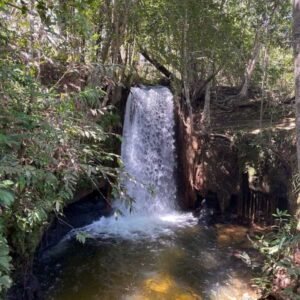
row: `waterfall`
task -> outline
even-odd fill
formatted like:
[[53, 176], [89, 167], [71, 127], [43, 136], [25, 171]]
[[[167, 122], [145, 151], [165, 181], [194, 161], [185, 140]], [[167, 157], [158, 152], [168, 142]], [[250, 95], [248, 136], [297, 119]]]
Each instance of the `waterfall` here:
[[[176, 167], [175, 144], [175, 129], [173, 96], [169, 89], [161, 86], [155, 87], [136, 87], [131, 89], [129, 97], [127, 101], [123, 132], [121, 155], [124, 166], [121, 177], [121, 185], [128, 195], [115, 200], [114, 207], [117, 211], [122, 211], [121, 215], [101, 219], [81, 229], [94, 237], [105, 238], [113, 238], [118, 237], [126, 239], [156, 238], [165, 235], [173, 234], [175, 228], [195, 225], [198, 221], [189, 214], [183, 214], [176, 209], [176, 186], [175, 173]], [[128, 199], [132, 199], [132, 212], [128, 208]]]
[[[133, 214], [151, 214], [169, 212], [175, 210], [176, 196], [176, 188], [174, 171], [176, 166], [175, 153], [175, 128], [174, 113], [173, 96], [168, 88], [159, 86], [160, 87], [152, 87], [132, 88], [127, 101], [123, 133], [121, 155], [124, 166], [125, 174], [122, 179], [123, 186], [127, 192], [128, 197], [133, 200]], [[121, 203], [122, 211], [125, 212], [124, 205]]]

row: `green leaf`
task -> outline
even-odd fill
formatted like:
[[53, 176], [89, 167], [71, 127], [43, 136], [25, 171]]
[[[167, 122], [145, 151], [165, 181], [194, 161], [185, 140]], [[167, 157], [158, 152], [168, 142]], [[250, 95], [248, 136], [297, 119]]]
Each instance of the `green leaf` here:
[[81, 232], [77, 232], [76, 235], [76, 240], [81, 243], [84, 244], [86, 241], [86, 239], [92, 237], [87, 233], [83, 232], [79, 231]]
[[10, 186], [14, 184], [14, 182], [10, 180], [5, 180], [1, 182], [3, 183], [2, 184], [5, 186]]
[[14, 195], [10, 192], [4, 189], [0, 189], [0, 204], [4, 205], [5, 206], [9, 206], [13, 203], [14, 199]]
[[7, 289], [8, 288], [11, 286], [12, 282], [11, 278], [7, 275], [1, 275], [0, 278], [0, 291], [4, 290], [3, 289], [3, 287]]
[[10, 263], [9, 256], [1, 256], [0, 259], [0, 270], [7, 272], [10, 270]]
[[26, 180], [24, 176], [20, 176], [18, 182], [18, 184], [20, 191], [23, 191], [26, 185]]

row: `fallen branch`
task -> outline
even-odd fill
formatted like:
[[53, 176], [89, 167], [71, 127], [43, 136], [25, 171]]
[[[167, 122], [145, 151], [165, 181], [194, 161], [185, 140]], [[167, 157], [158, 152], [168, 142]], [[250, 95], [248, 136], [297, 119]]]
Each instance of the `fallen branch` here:
[[165, 67], [155, 59], [149, 55], [147, 51], [145, 49], [141, 48], [140, 47], [140, 52], [144, 57], [145, 59], [151, 63], [154, 67], [168, 78], [172, 78], [173, 76], [173, 74]]

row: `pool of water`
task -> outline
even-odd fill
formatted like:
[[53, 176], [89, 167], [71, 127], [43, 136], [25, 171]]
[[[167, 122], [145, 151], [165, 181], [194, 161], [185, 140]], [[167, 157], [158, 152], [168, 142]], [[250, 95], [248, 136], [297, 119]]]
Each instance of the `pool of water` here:
[[[163, 299], [194, 299], [243, 300], [258, 299], [251, 285], [252, 270], [235, 254], [239, 251], [247, 251], [250, 246], [247, 241], [246, 236], [247, 229], [243, 227], [230, 225], [217, 225], [209, 228], [199, 225], [193, 220], [174, 224], [171, 217], [167, 217], [153, 226], [154, 219], [149, 224], [149, 230], [143, 235], [139, 230], [138, 226], [129, 234], [122, 236], [118, 230], [112, 230], [112, 234], [107, 234], [94, 228], [104, 224], [95, 224], [84, 229], [92, 235], [83, 245], [70, 236], [64, 242], [61, 251], [56, 251], [47, 257], [37, 268], [45, 298], [49, 300], [66, 300]], [[124, 225], [120, 220], [119, 227], [123, 229]], [[142, 223], [143, 229], [147, 228], [147, 224]]]

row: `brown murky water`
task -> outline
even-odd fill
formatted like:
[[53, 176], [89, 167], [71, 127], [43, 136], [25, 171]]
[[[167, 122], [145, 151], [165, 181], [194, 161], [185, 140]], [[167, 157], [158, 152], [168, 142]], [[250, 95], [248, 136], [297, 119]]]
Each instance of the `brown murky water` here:
[[66, 250], [57, 257], [53, 257], [45, 264], [39, 267], [43, 289], [48, 300], [105, 300], [124, 299], [145, 300], [176, 299], [180, 300], [199, 299], [224, 300], [244, 300], [257, 299], [257, 295], [251, 287], [250, 279], [253, 271], [242, 261], [233, 254], [238, 250], [247, 250], [249, 246], [246, 237], [246, 228], [230, 225], [220, 225], [210, 228], [205, 228], [197, 225], [184, 228], [177, 228], [171, 234], [163, 235], [154, 239], [122, 240], [124, 239], [89, 240], [83, 245], [75, 241], [71, 241]]

